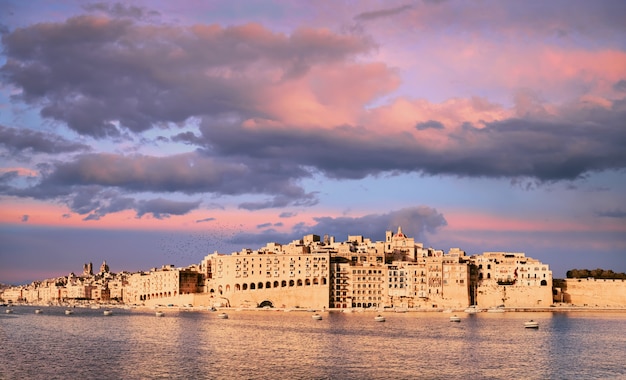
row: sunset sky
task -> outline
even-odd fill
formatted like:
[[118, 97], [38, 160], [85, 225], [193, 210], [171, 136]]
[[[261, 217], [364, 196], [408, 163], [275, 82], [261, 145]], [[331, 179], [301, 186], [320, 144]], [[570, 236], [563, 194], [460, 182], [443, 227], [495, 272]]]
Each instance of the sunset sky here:
[[259, 248], [269, 242], [288, 243], [310, 233], [346, 240], [349, 233], [383, 241], [385, 231], [401, 229], [425, 245], [445, 251], [456, 246], [471, 254], [493, 251], [523, 252], [550, 265], [556, 278], [563, 278], [567, 269], [598, 267], [626, 273], [626, 1], [482, 1], [428, 0], [410, 1], [128, 1], [117, 3], [60, 0], [48, 1], [3, 0], [0, 7], [0, 282], [18, 284], [80, 272], [84, 263], [93, 262], [96, 269], [105, 259], [113, 272], [146, 270], [166, 264], [184, 266], [200, 262], [207, 253]]

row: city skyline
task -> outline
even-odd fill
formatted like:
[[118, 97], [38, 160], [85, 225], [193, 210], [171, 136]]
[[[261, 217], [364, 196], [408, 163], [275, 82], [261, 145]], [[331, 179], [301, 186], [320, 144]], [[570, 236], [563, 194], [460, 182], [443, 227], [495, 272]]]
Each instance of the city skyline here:
[[485, 2], [470, 4], [458, 1], [350, 2], [317, 3], [272, 1], [229, 2], [161, 1], [94, 2], [41, 0], [33, 2], [6, 1], [0, 4], [2, 43], [0, 67], [0, 282], [16, 284], [60, 276], [86, 262], [109, 262], [113, 272], [144, 270], [166, 264], [191, 265], [213, 251], [228, 253], [245, 248], [257, 249], [269, 242], [285, 244], [306, 234], [334, 235], [339, 241], [356, 234], [383, 241], [384, 231], [402, 227], [406, 234], [435, 249], [459, 248], [471, 255], [491, 251], [522, 252], [549, 265], [556, 278], [564, 278], [566, 270], [603, 268], [626, 273], [626, 25], [626, 5], [619, 1]]

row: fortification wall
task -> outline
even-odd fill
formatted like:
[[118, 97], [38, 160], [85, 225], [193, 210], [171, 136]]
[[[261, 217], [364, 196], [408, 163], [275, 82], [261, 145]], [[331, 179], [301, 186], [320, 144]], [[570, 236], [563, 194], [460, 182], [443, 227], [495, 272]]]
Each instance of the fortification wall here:
[[579, 306], [616, 307], [626, 307], [626, 280], [581, 279], [565, 279], [565, 285], [562, 290], [563, 293], [562, 302], [568, 303]]
[[500, 285], [490, 284], [477, 287], [476, 298], [476, 303], [481, 308], [488, 308], [504, 304], [507, 307], [549, 307], [552, 303], [552, 290], [550, 286], [528, 286]]

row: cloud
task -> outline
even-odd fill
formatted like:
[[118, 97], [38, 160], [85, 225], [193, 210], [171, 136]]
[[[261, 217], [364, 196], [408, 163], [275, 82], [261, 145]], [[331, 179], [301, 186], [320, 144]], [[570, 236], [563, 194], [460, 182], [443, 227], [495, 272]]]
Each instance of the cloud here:
[[402, 13], [413, 8], [413, 6], [409, 4], [406, 4], [398, 7], [366, 12], [361, 13], [354, 17], [355, 20], [360, 21], [370, 21], [376, 19], [389, 17], [397, 14]]
[[[277, 33], [257, 24], [240, 25], [223, 28], [218, 25], [197, 25], [190, 27], [179, 27], [168, 25], [144, 25], [127, 18], [113, 18], [82, 15], [57, 23], [40, 23], [15, 30], [1, 37], [7, 59], [1, 70], [4, 82], [20, 90], [13, 98], [41, 107], [43, 117], [63, 122], [78, 133], [100, 138], [121, 136], [123, 130], [141, 132], [165, 123], [179, 123], [198, 115], [221, 115], [231, 113], [248, 117], [266, 115], [254, 106], [265, 98], [267, 90], [277, 84], [296, 80], [316, 66], [347, 60], [371, 50], [373, 45], [368, 39], [354, 35], [341, 35], [320, 29], [300, 28], [288, 35]], [[135, 13], [134, 9], [127, 7], [119, 11]]]
[[209, 218], [200, 219], [195, 221], [195, 223], [203, 223], [217, 220], [213, 217], [207, 217]]
[[436, 129], [445, 129], [444, 125], [440, 122], [433, 120], [429, 120], [429, 121], [417, 123], [416, 128], [417, 130]]
[[[256, 234], [242, 233], [233, 236], [231, 240], [240, 244], [250, 244], [253, 248], [262, 246], [269, 242], [274, 242], [285, 244], [309, 234], [316, 234], [321, 236], [328, 234], [335, 236], [337, 241], [345, 241], [348, 235], [360, 235], [377, 240], [384, 241], [384, 231], [389, 230], [396, 231], [399, 225], [403, 228], [403, 232], [419, 241], [427, 238], [427, 234], [436, 232], [447, 225], [445, 217], [435, 209], [425, 206], [415, 206], [397, 210], [384, 214], [371, 214], [359, 217], [314, 217], [314, 225], [297, 224], [288, 233], [281, 233], [271, 229]], [[272, 224], [268, 223], [262, 227], [268, 227]]]
[[625, 210], [617, 209], [612, 209], [614, 210], [600, 211], [596, 212], [596, 215], [600, 217], [612, 218], [621, 219], [626, 219], [626, 212]]
[[24, 128], [18, 129], [0, 125], [0, 146], [4, 149], [11, 155], [25, 155], [35, 153], [55, 154], [64, 153], [81, 152], [89, 151], [90, 147], [81, 143], [73, 142], [53, 133], [47, 133]]
[[147, 213], [151, 213], [155, 218], [160, 219], [166, 218], [172, 215], [182, 215], [186, 214], [200, 205], [200, 201], [192, 202], [187, 202], [173, 201], [160, 198], [155, 199], [138, 201], [137, 214], [138, 219]]
[[115, 18], [120, 18], [127, 17], [135, 19], [142, 19], [147, 16], [156, 16], [161, 13], [152, 10], [148, 10], [144, 7], [140, 7], [118, 3], [111, 4], [102, 2], [87, 4], [82, 7], [88, 11], [96, 11], [103, 12]]

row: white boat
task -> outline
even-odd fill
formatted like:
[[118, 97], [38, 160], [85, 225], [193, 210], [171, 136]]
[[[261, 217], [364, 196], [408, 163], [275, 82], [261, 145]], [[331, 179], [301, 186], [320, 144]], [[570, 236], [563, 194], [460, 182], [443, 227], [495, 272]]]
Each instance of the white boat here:
[[65, 312], [66, 315], [70, 315], [73, 314], [73, 310], [69, 309], [66, 309]]
[[469, 313], [472, 314], [481, 312], [481, 308], [480, 310], [477, 305], [472, 305], [470, 306], [464, 310], [465, 313]]
[[539, 327], [538, 322], [531, 320], [524, 323], [524, 327], [527, 328], [537, 329]]
[[35, 313], [38, 314], [42, 313], [42, 309], [35, 309]]
[[103, 314], [106, 316], [109, 316], [113, 314], [113, 312], [112, 311], [107, 309], [108, 310], [104, 310]]
[[224, 313], [220, 313], [219, 315], [218, 313], [218, 318], [223, 319], [228, 319], [228, 314]]
[[317, 320], [322, 320], [322, 316], [319, 314], [316, 313], [312, 315], [312, 319]]
[[162, 317], [164, 316], [164, 312], [160, 311], [156, 311], [155, 313], [156, 317]]
[[13, 312], [13, 310], [11, 309], [6, 309], [5, 313], [8, 314], [14, 313]]
[[343, 309], [342, 312], [345, 313], [353, 313], [353, 310], [350, 308], [345, 308], [347, 309]]
[[381, 315], [378, 315], [373, 319], [377, 322], [384, 322], [386, 321], [385, 317]]
[[455, 315], [450, 317], [450, 322], [460, 322], [461, 320], [461, 318]]

